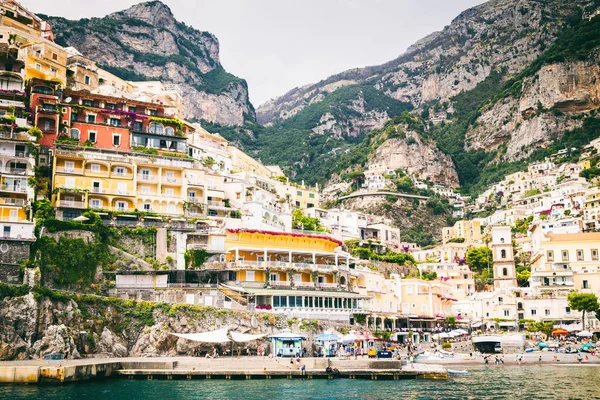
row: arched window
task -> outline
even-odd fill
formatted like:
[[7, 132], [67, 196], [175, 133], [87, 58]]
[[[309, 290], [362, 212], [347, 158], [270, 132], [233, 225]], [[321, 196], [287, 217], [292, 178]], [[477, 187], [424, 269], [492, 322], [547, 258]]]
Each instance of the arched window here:
[[501, 250], [501, 258], [506, 258], [506, 250]]
[[79, 139], [80, 137], [80, 130], [75, 128], [71, 129], [71, 138], [75, 139]]
[[500, 239], [501, 243], [505, 243], [505, 239], [503, 238]]
[[517, 304], [518, 308], [519, 309], [523, 309], [523, 303], [520, 302]]
[[163, 125], [158, 123], [151, 123], [149, 126], [149, 132], [155, 134], [163, 134], [164, 130]]
[[175, 130], [171, 127], [165, 127], [164, 131], [166, 135], [170, 136], [174, 136], [175, 132]]
[[507, 276], [508, 275], [508, 271], [507, 268], [503, 268], [503, 276]]

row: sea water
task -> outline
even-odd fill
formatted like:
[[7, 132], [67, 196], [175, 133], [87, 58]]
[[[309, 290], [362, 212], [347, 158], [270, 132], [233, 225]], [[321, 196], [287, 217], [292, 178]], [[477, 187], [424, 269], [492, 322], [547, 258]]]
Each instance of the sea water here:
[[52, 386], [0, 386], [0, 399], [100, 399], [104, 400], [119, 399], [133, 400], [142, 399], [263, 399], [273, 400], [316, 399], [477, 399], [583, 399], [600, 399], [600, 367], [586, 366], [494, 366], [468, 367], [469, 375], [450, 375], [449, 380], [415, 380], [381, 381], [340, 379], [328, 380], [277, 379], [269, 380], [132, 380], [117, 378]]

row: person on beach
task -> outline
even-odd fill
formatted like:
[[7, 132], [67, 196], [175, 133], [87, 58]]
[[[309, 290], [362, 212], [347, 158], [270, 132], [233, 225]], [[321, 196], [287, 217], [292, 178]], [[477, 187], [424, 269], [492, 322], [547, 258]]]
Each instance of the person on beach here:
[[501, 364], [504, 364], [504, 355], [502, 355], [501, 354], [500, 359]]
[[306, 364], [302, 364], [300, 368], [301, 374], [301, 375], [305, 376], [306, 374]]
[[219, 355], [218, 354], [217, 348], [215, 346], [213, 349], [213, 358], [218, 358]]
[[[542, 356], [540, 355], [538, 359], [538, 363], [541, 363], [542, 361]], [[556, 360], [556, 355], [555, 358]]]
[[576, 359], [580, 365], [582, 362], [583, 358], [579, 352], [576, 358]]

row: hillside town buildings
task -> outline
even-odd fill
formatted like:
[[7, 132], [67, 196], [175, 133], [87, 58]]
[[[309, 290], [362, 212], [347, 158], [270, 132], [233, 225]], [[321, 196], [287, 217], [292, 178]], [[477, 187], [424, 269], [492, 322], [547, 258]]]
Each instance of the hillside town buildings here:
[[[380, 215], [323, 205], [351, 188], [346, 181], [325, 188], [290, 182], [279, 166], [267, 166], [200, 124], [182, 119], [183, 94], [178, 86], [157, 81], [129, 82], [105, 70], [74, 48], [64, 48], [53, 42], [52, 27], [14, 1], [0, 1], [0, 160], [0, 267], [7, 282], [18, 283], [21, 263], [29, 258], [29, 245], [36, 240], [34, 203], [47, 199], [57, 220], [82, 222], [94, 213], [105, 227], [152, 228], [156, 268], [142, 263], [108, 273], [115, 282], [109, 293], [121, 298], [194, 304], [279, 314], [287, 317], [352, 322], [362, 318], [374, 330], [418, 330], [428, 335], [441, 329], [449, 316], [470, 328], [491, 327], [518, 329], [527, 321], [554, 321], [557, 326], [576, 327], [581, 315], [568, 307], [567, 294], [572, 291], [600, 294], [600, 233], [591, 231], [599, 229], [600, 191], [579, 174], [592, 166], [590, 159], [599, 146], [596, 139], [579, 162], [560, 163], [554, 158], [530, 164], [526, 171], [512, 173], [472, 200], [442, 185], [415, 181], [417, 188], [451, 200], [457, 222], [441, 229], [441, 245], [423, 247], [402, 240], [402, 227]], [[346, 242], [377, 254], [411, 255], [417, 267], [408, 272], [382, 261], [361, 260], [347, 252]], [[466, 262], [470, 248], [489, 246], [494, 257], [488, 266], [493, 284], [481, 284]], [[371, 191], [384, 190], [397, 173], [382, 165], [370, 165], [362, 188]], [[517, 258], [526, 259], [532, 273], [525, 284], [517, 273]], [[311, 231], [293, 218], [298, 212], [317, 221], [319, 231]], [[598, 328], [598, 321], [591, 316], [589, 326]]]

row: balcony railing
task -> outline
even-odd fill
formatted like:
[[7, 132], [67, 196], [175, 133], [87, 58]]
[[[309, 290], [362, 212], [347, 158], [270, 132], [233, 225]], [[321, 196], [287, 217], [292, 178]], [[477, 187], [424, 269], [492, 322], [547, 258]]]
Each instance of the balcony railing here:
[[56, 171], [61, 173], [78, 174], [83, 174], [83, 169], [81, 168], [72, 168], [61, 166], [57, 166], [56, 169]]
[[138, 180], [146, 182], [153, 182], [157, 181], [157, 177], [156, 175], [152, 175], [138, 174], [137, 177]]
[[129, 173], [122, 173], [114, 171], [112, 173], [112, 177], [125, 178], [129, 179], [133, 177], [133, 174]]
[[180, 178], [172, 177], [162, 176], [161, 181], [161, 183], [165, 184], [176, 185], [181, 185], [182, 183], [182, 179]]
[[1, 187], [3, 191], [18, 193], [26, 193], [27, 189], [27, 184], [21, 185], [22, 186], [17, 186], [10, 184], [3, 184]]
[[2, 172], [6, 174], [17, 175], [24, 175], [28, 172], [27, 169], [17, 168], [5, 168]]
[[208, 206], [217, 207], [226, 207], [224, 202], [216, 201], [208, 200], [210, 201], [207, 201]]
[[199, 204], [197, 203], [202, 203], [202, 199], [198, 197], [188, 197], [187, 201], [190, 203]]
[[107, 190], [103, 188], [93, 187], [90, 190], [91, 193], [102, 194], [106, 194], [107, 192]]
[[25, 200], [24, 199], [6, 198], [0, 198], [0, 205], [20, 206], [22, 206], [25, 204]]
[[338, 287], [339, 286], [335, 283], [318, 283], [317, 286], [318, 288], [325, 289], [337, 289]]
[[58, 207], [67, 208], [75, 208], [82, 209], [87, 208], [85, 202], [79, 201], [63, 200], [59, 200], [57, 205]]
[[270, 284], [271, 287], [291, 287], [291, 282], [287, 281], [271, 281]]

